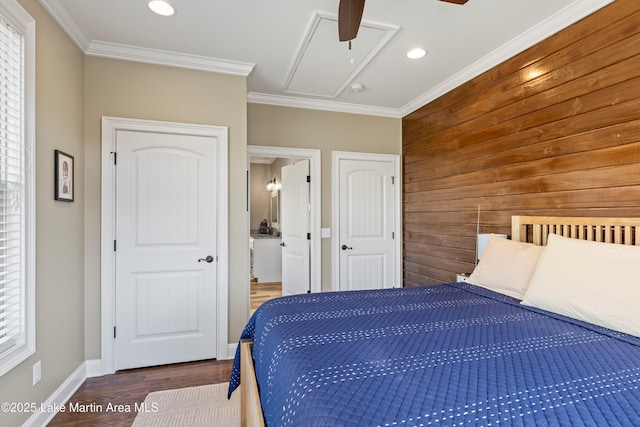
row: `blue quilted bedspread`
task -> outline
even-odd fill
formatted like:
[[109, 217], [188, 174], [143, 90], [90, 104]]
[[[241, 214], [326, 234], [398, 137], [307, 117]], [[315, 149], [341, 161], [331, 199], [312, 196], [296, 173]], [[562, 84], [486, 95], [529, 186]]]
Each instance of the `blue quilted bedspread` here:
[[[255, 312], [241, 336], [254, 339], [253, 353], [265, 419], [268, 426], [350, 426], [506, 425], [565, 426], [640, 425], [640, 339], [542, 311], [521, 306], [517, 300], [467, 284], [450, 284], [437, 286], [300, 295], [268, 301]], [[237, 353], [229, 390], [230, 394], [239, 385], [239, 357]]]

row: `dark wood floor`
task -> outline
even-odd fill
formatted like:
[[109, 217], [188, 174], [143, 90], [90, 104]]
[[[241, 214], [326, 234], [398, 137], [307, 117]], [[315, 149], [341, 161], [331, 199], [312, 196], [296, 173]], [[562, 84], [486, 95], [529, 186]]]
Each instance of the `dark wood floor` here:
[[137, 414], [133, 410], [135, 404], [143, 402], [149, 392], [227, 382], [231, 374], [232, 361], [218, 361], [212, 360], [164, 366], [121, 371], [111, 375], [87, 379], [83, 385], [77, 390], [65, 407], [70, 409], [70, 402], [75, 402], [90, 408], [92, 403], [96, 409], [100, 404], [105, 410], [110, 402], [113, 405], [124, 405], [132, 408], [132, 412], [106, 412], [106, 410], [83, 413], [58, 413], [48, 427], [80, 427], [93, 426], [130, 427]]
[[[92, 403], [96, 409], [100, 405], [105, 409], [109, 403], [113, 405], [124, 405], [133, 409], [135, 404], [143, 402], [149, 392], [227, 382], [231, 372], [232, 361], [203, 361], [181, 364], [121, 371], [116, 374], [87, 379], [65, 406], [67, 410], [73, 401], [91, 410]], [[130, 427], [136, 415], [135, 411], [129, 412], [108, 412], [104, 411], [75, 412], [58, 413], [50, 423], [48, 427], [80, 427], [93, 426]], [[251, 283], [251, 304], [252, 312], [266, 300], [281, 296], [281, 283]]]

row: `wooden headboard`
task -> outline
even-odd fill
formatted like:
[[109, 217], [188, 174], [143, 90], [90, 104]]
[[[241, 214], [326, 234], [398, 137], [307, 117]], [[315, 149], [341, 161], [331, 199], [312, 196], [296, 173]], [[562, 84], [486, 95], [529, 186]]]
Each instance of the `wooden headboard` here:
[[512, 241], [529, 242], [539, 245], [546, 245], [548, 234], [552, 233], [571, 238], [591, 241], [640, 246], [640, 218], [617, 218], [595, 217], [556, 217], [534, 216], [512, 216]]

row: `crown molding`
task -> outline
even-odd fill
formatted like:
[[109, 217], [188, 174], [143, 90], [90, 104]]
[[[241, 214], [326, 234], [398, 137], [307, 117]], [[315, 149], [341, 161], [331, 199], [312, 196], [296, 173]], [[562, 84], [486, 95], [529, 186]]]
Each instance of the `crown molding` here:
[[462, 70], [410, 102], [400, 109], [401, 118], [405, 116], [488, 70], [571, 25], [614, 1], [615, 0], [581, 0], [573, 3], [495, 50], [466, 68]]
[[[615, 0], [576, 0], [570, 5], [541, 23], [530, 29], [416, 98], [399, 109], [344, 103], [331, 101], [249, 92], [247, 100], [253, 103], [370, 115], [397, 118], [402, 118], [457, 87], [596, 11]], [[249, 76], [256, 64], [231, 61], [209, 57], [183, 54], [175, 52], [141, 48], [133, 46], [114, 44], [91, 40], [85, 31], [74, 20], [59, 0], [39, 0], [41, 4], [85, 54], [124, 60], [151, 63], [234, 75]]]
[[186, 54], [175, 52], [144, 48], [128, 45], [109, 43], [92, 40], [86, 32], [73, 18], [60, 1], [52, 0], [39, 0], [41, 4], [83, 52], [88, 55], [106, 57], [116, 59], [193, 69], [219, 73], [243, 76], [249, 76], [256, 64], [226, 60], [210, 57]]
[[96, 41], [92, 41], [85, 53], [88, 55], [131, 61], [148, 63], [220, 73], [247, 77], [252, 71], [256, 64], [221, 59], [210, 57], [186, 54], [169, 51], [143, 48], [127, 45], [102, 42]]
[[50, 0], [39, 0], [41, 4], [45, 9], [63, 29], [82, 51], [86, 53], [86, 51], [91, 43], [91, 39], [84, 29], [80, 27], [60, 1]]
[[402, 118], [401, 112], [397, 109], [357, 104], [344, 103], [332, 101], [293, 97], [289, 96], [275, 95], [261, 93], [249, 92], [247, 98], [247, 102], [251, 103], [309, 109], [367, 115], [395, 118]]

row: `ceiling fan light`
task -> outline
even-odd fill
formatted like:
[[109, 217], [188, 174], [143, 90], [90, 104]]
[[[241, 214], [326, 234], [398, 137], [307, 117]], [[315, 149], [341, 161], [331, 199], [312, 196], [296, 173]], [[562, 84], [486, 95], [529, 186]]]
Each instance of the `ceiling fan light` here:
[[410, 51], [405, 56], [409, 59], [419, 59], [425, 56], [428, 53], [423, 49], [419, 48], [415, 48]]
[[175, 9], [167, 2], [163, 0], [153, 0], [148, 2], [148, 7], [155, 13], [162, 16], [171, 16], [175, 14]]

